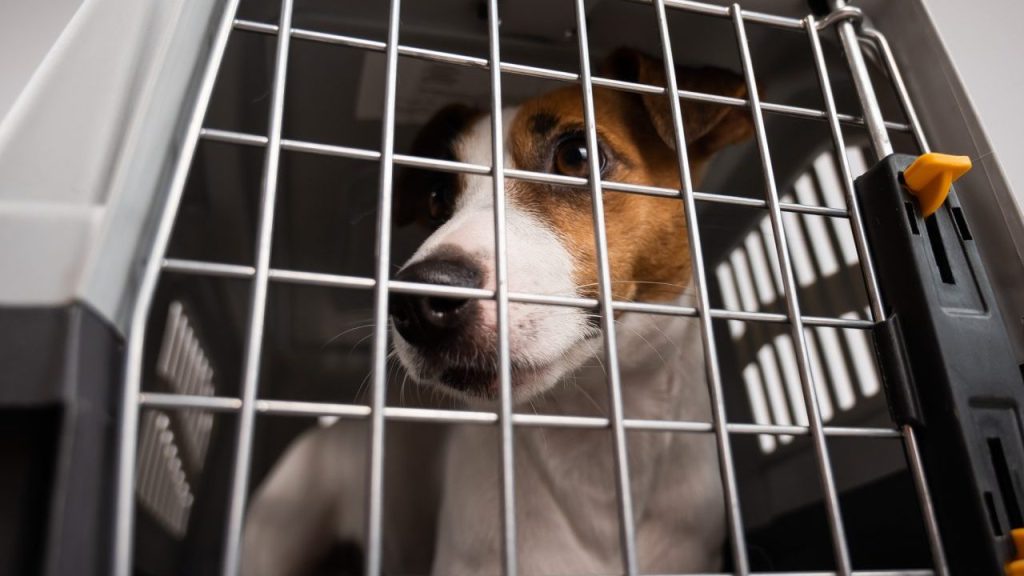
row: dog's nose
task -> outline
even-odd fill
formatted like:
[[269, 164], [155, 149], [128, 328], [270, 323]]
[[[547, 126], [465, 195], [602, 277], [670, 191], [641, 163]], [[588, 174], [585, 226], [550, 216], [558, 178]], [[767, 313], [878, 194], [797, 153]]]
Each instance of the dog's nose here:
[[[439, 342], [460, 331], [471, 321], [473, 307], [470, 299], [392, 293], [390, 297], [390, 313], [395, 327], [401, 336], [414, 346]], [[410, 265], [402, 270], [395, 276], [395, 280], [451, 286], [477, 288], [482, 285], [482, 273], [477, 265], [465, 258], [432, 258]]]

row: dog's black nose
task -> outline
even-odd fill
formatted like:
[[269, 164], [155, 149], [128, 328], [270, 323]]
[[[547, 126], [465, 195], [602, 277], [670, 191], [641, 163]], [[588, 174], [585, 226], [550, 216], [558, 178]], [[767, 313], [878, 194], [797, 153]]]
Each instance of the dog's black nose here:
[[[394, 326], [404, 339], [414, 345], [425, 345], [439, 343], [460, 332], [468, 325], [476, 308], [469, 299], [391, 293], [389, 308]], [[404, 268], [395, 276], [395, 280], [451, 286], [478, 288], [482, 285], [482, 274], [478, 266], [466, 257], [441, 257], [427, 259]]]

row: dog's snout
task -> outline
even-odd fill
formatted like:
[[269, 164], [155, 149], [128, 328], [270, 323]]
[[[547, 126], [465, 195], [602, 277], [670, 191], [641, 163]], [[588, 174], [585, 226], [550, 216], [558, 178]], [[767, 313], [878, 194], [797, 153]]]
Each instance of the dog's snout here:
[[[423, 345], [442, 341], [466, 328], [472, 317], [473, 302], [469, 299], [392, 293], [390, 301], [390, 311], [394, 325], [401, 336], [413, 345]], [[482, 273], [479, 267], [468, 258], [456, 257], [426, 259], [406, 267], [396, 275], [395, 280], [460, 287], [479, 288], [482, 283]]]

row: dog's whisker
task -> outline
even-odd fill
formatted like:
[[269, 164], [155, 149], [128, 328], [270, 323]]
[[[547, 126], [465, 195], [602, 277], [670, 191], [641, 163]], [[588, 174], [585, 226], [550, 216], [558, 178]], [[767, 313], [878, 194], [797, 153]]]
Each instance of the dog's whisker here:
[[[350, 328], [339, 333], [332, 337], [323, 344], [320, 348], [321, 351], [325, 349], [339, 338], [345, 335], [354, 331], [369, 328], [375, 327], [376, 323], [372, 322], [368, 324], [364, 324]], [[365, 319], [364, 322], [371, 319]]]
[[639, 331], [632, 327], [623, 323], [621, 320], [615, 320], [617, 325], [628, 330], [643, 341], [659, 358], [663, 364], [666, 364], [666, 360], [658, 349], [650, 343], [648, 339], [642, 335]]

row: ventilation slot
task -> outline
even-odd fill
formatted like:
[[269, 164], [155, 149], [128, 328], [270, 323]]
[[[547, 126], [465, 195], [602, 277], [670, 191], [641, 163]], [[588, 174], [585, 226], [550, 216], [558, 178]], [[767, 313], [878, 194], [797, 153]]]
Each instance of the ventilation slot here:
[[[209, 445], [214, 419], [211, 413], [198, 410], [181, 410], [170, 413], [154, 410], [145, 412], [142, 416], [139, 440], [139, 456], [136, 462], [136, 492], [139, 502], [175, 537], [184, 537], [194, 498], [192, 485], [201, 473]], [[168, 392], [180, 395], [213, 396], [215, 392], [213, 369], [195, 328], [181, 302], [173, 301], [168, 308], [167, 319], [156, 367], [159, 386]]]
[[914, 235], [919, 235], [920, 233], [914, 208], [913, 204], [910, 202], [904, 202], [904, 205], [908, 219], [909, 224], [911, 230]]
[[955, 280], [953, 274], [938, 225], [937, 218], [937, 213], [925, 219], [926, 230], [931, 246], [932, 251], [942, 282], [948, 284], [955, 284]]
[[1013, 485], [1012, 476], [1007, 463], [1001, 440], [997, 437], [989, 437], [987, 441], [1000, 492], [1011, 527], [1021, 527], [1024, 523], [1016, 493]]
[[158, 411], [148, 411], [143, 414], [139, 443], [140, 456], [136, 461], [136, 493], [141, 504], [176, 537], [182, 537], [185, 532], [194, 497], [185, 472], [168, 414]]
[[964, 241], [968, 241], [973, 239], [962, 211], [961, 207], [952, 207], [952, 211], [959, 234]]
[[1002, 537], [1003, 533], [997, 510], [996, 509], [993, 497], [991, 492], [986, 491], [983, 495], [986, 507], [990, 521], [991, 527], [995, 535]]
[[[214, 372], [192, 324], [181, 302], [175, 301], [169, 305], [166, 327], [157, 366], [157, 374], [171, 393], [187, 395], [213, 396], [215, 391], [213, 380]], [[182, 410], [176, 414], [180, 420], [181, 439], [185, 446], [185, 453], [189, 464], [196, 473], [202, 470], [213, 425], [213, 417], [211, 413], [198, 410]]]

